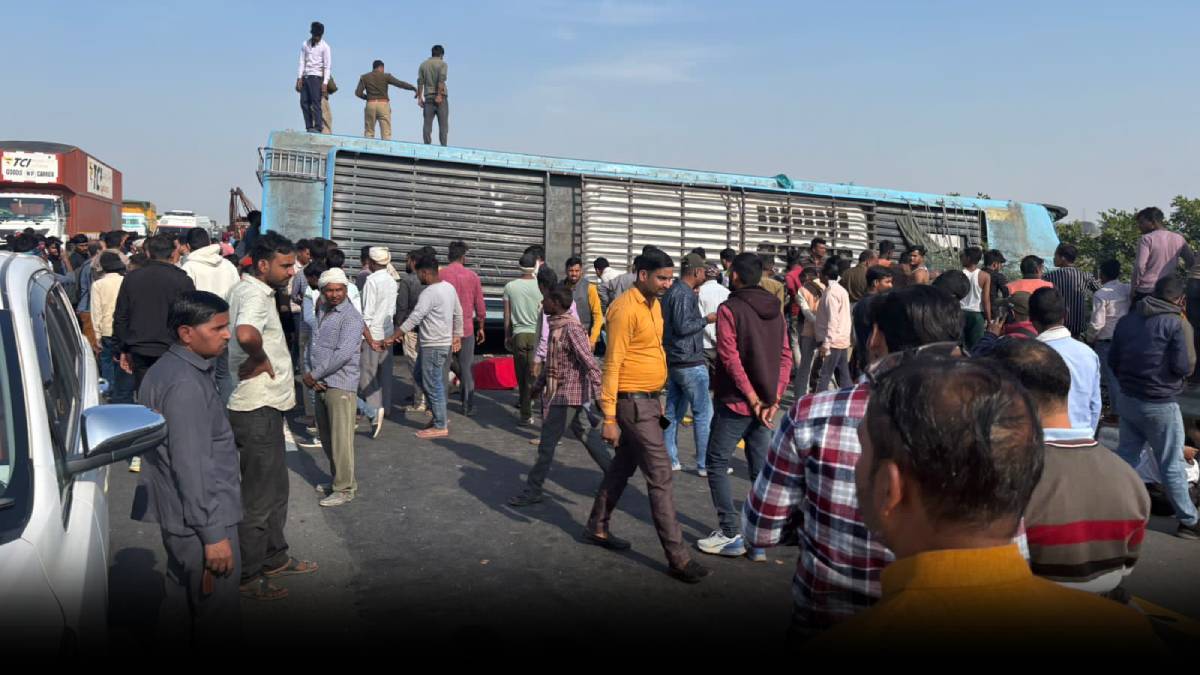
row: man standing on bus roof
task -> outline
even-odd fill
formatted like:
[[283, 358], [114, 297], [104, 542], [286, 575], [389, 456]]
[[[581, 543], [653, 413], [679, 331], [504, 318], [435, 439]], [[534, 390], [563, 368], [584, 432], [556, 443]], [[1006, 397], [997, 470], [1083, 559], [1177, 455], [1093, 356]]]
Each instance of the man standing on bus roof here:
[[423, 139], [425, 144], [431, 144], [433, 120], [437, 116], [439, 131], [439, 141], [442, 146], [446, 146], [448, 137], [448, 121], [449, 109], [446, 84], [448, 67], [444, 60], [444, 48], [440, 45], [433, 45], [430, 58], [419, 65], [417, 89], [417, 101], [424, 111]]
[[416, 92], [416, 87], [393, 76], [385, 71], [384, 61], [376, 59], [372, 65], [372, 71], [361, 76], [355, 94], [359, 98], [366, 101], [364, 119], [364, 137], [373, 138], [377, 121], [382, 140], [391, 140], [391, 110], [388, 89], [389, 85]]
[[321, 110], [321, 102], [324, 95], [328, 90], [328, 85], [331, 73], [331, 53], [329, 45], [323, 41], [324, 27], [322, 23], [313, 21], [310, 28], [310, 39], [303, 43], [299, 64], [299, 69], [295, 90], [301, 94], [301, 106], [304, 117], [306, 132], [321, 133], [324, 127]]

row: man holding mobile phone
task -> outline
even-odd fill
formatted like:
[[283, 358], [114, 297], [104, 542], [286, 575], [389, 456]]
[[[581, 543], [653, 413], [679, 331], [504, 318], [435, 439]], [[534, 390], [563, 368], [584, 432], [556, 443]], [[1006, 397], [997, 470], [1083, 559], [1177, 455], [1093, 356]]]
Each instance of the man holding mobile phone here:
[[672, 259], [659, 249], [649, 249], [634, 260], [634, 286], [612, 302], [607, 314], [608, 344], [601, 386], [600, 407], [604, 417], [602, 437], [617, 449], [598, 491], [583, 537], [586, 542], [614, 550], [630, 549], [630, 543], [609, 533], [609, 522], [630, 477], [639, 466], [646, 479], [652, 517], [669, 563], [669, 575], [687, 583], [696, 583], [710, 574], [710, 570], [693, 561], [684, 542], [674, 503], [671, 465], [664, 438], [664, 418], [660, 396], [667, 379], [666, 357], [663, 345], [664, 326], [660, 299], [671, 286], [674, 271]]

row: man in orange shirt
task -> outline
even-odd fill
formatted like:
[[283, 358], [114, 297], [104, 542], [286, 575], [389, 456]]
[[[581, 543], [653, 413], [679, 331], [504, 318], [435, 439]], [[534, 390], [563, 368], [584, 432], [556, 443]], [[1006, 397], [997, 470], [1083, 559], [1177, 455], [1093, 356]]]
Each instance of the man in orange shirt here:
[[659, 398], [667, 379], [666, 355], [663, 346], [663, 318], [659, 300], [671, 286], [674, 271], [672, 259], [660, 250], [651, 249], [634, 259], [635, 285], [610, 304], [607, 316], [607, 347], [599, 404], [604, 417], [603, 438], [617, 449], [598, 491], [583, 537], [585, 542], [615, 550], [630, 549], [630, 543], [611, 534], [608, 529], [611, 516], [632, 474], [639, 467], [645, 477], [653, 521], [667, 557], [671, 576], [688, 583], [696, 583], [710, 574], [710, 570], [691, 560], [677, 518], [673, 495], [671, 463], [664, 440], [665, 419]]
[[1041, 288], [1053, 288], [1053, 283], [1042, 279], [1044, 264], [1044, 260], [1035, 255], [1028, 255], [1021, 260], [1020, 267], [1023, 279], [1009, 282], [1008, 287], [1010, 295], [1023, 292], [1031, 294]]
[[882, 572], [882, 599], [875, 606], [813, 641], [812, 648], [846, 653], [997, 654], [1057, 654], [1161, 656], [1162, 647], [1145, 615], [1110, 600], [1035, 577], [1013, 540], [1044, 467], [1043, 433], [1031, 398], [1015, 379], [991, 365], [969, 360], [917, 356], [874, 381], [866, 416], [857, 429], [862, 451], [855, 470], [857, 500], [869, 530], [883, 539], [897, 559]]

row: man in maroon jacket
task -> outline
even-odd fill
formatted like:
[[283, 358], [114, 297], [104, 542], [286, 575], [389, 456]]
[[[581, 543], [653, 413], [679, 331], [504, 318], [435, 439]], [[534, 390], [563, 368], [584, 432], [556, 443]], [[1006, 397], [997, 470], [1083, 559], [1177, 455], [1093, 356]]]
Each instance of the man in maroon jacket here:
[[[714, 382], [714, 415], [707, 452], [708, 482], [721, 527], [697, 545], [705, 553], [734, 557], [747, 553], [740, 528], [740, 514], [734, 507], [729, 478], [725, 469], [738, 443], [744, 440], [750, 481], [754, 482], [765, 461], [771, 439], [773, 421], [788, 383], [793, 362], [785, 322], [778, 299], [759, 285], [763, 272], [762, 259], [754, 254], [746, 253], [736, 256], [730, 269], [733, 291], [717, 313], [717, 364]], [[750, 549], [750, 558], [756, 561], [766, 561], [764, 549]]]

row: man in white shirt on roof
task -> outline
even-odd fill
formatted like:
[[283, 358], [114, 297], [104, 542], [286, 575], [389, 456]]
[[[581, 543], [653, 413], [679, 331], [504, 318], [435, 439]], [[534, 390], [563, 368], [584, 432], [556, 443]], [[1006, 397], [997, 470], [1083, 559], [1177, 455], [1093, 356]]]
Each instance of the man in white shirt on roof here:
[[392, 375], [391, 349], [385, 346], [384, 342], [392, 328], [398, 288], [389, 250], [385, 247], [370, 247], [365, 267], [370, 271], [362, 289], [362, 300], [364, 328], [360, 356], [359, 396], [366, 401], [365, 413], [371, 420], [374, 438], [380, 433], [386, 412], [383, 406], [383, 391]]
[[310, 32], [311, 37], [303, 43], [300, 58], [296, 89], [301, 95], [301, 106], [307, 132], [322, 133], [324, 125], [321, 106], [322, 100], [328, 89], [331, 72], [331, 51], [328, 43], [323, 41], [324, 27], [322, 23], [313, 21], [311, 25]]

